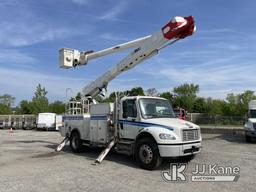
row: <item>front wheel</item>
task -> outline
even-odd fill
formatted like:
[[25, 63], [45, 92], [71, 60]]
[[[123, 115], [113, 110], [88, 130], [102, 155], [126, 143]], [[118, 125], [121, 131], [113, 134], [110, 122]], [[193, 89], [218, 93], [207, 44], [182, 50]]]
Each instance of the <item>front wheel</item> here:
[[141, 139], [137, 142], [135, 150], [135, 158], [139, 166], [143, 168], [144, 169], [151, 170], [155, 169], [161, 165], [162, 161], [162, 159], [159, 154], [158, 148], [156, 143], [153, 139], [149, 138], [145, 138]]
[[72, 133], [70, 139], [70, 146], [73, 152], [77, 153], [81, 152], [83, 146], [82, 145], [82, 141], [78, 132], [76, 131]]

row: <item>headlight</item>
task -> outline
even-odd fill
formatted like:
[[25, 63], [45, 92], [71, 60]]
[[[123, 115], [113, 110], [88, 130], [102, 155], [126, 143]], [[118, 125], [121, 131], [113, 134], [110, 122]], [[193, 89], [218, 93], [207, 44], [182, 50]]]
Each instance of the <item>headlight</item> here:
[[160, 139], [167, 140], [176, 140], [176, 137], [171, 134], [161, 133], [160, 132], [159, 137]]

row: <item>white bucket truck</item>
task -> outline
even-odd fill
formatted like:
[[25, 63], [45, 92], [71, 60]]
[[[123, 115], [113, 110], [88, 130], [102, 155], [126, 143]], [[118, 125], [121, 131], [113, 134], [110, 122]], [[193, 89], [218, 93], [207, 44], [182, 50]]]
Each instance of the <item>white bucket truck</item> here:
[[244, 128], [245, 126], [245, 134], [246, 142], [251, 142], [253, 137], [254, 139], [256, 136], [256, 100], [251, 100], [248, 105], [249, 110], [248, 113], [248, 118], [247, 123], [246, 121]]
[[147, 169], [153, 169], [159, 166], [163, 157], [176, 157], [193, 155], [200, 152], [201, 148], [201, 136], [199, 126], [187, 121], [176, 118], [171, 105], [168, 100], [158, 97], [138, 96], [120, 97], [117, 95], [115, 103], [97, 103], [94, 98], [103, 92], [106, 88], [109, 82], [121, 73], [132, 68], [150, 57], [154, 56], [163, 48], [177, 41], [193, 34], [195, 27], [193, 16], [187, 17], [175, 17], [160, 30], [152, 35], [100, 51], [96, 52], [81, 52], [77, 50], [69, 49], [65, 48], [60, 50], [60, 67], [69, 68], [79, 65], [85, 65], [89, 60], [129, 48], [136, 48], [130, 54], [123, 59], [113, 68], [85, 87], [82, 92], [81, 108], [74, 105], [74, 109], [69, 109], [69, 114], [64, 116], [64, 125], [60, 130], [61, 135], [65, 138], [56, 150], [61, 150], [68, 140], [70, 142], [70, 146], [74, 152], [80, 152], [83, 146], [92, 147], [106, 147], [95, 162], [100, 163], [112, 147], [116, 152], [134, 156], [140, 167]]

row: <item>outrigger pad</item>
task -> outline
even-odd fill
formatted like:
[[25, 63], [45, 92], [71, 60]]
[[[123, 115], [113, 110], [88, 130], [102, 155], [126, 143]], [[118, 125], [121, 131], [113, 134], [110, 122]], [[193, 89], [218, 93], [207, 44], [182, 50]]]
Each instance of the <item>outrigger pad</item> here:
[[54, 150], [58, 152], [61, 151], [68, 141], [69, 139], [69, 137], [65, 137], [64, 139], [58, 146], [58, 147]]
[[108, 145], [101, 153], [98, 157], [93, 164], [94, 165], [100, 164], [108, 153], [109, 153], [110, 149], [115, 145], [115, 140], [113, 139]]

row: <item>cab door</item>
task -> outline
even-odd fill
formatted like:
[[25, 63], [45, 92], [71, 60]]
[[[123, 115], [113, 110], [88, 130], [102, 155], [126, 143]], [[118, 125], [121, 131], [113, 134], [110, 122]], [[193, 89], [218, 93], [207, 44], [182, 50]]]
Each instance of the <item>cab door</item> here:
[[139, 120], [138, 116], [138, 108], [136, 103], [136, 99], [126, 99], [128, 100], [124, 100], [121, 105], [121, 112], [119, 116], [119, 134], [120, 138], [127, 139], [135, 139], [138, 132], [141, 127], [138, 125], [140, 125], [138, 121]]

